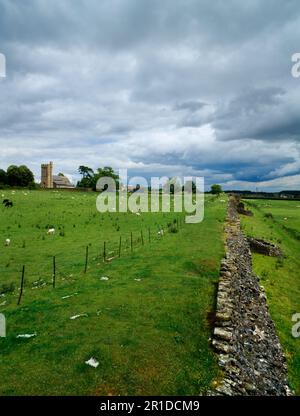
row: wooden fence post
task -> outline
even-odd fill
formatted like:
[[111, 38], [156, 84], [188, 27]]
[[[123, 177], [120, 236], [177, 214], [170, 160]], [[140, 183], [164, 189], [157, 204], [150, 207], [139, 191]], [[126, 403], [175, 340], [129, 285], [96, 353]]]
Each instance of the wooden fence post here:
[[142, 245], [144, 245], [144, 241], [143, 232], [141, 229], [141, 239]]
[[121, 255], [121, 248], [122, 242], [122, 238], [120, 235], [119, 244], [119, 259]]
[[87, 271], [88, 262], [89, 246], [86, 246], [86, 253], [85, 262], [85, 266], [84, 273], [88, 272]]
[[23, 265], [22, 272], [21, 281], [20, 292], [18, 301], [17, 305], [20, 305], [23, 292], [24, 281], [25, 271], [25, 265]]
[[57, 257], [53, 256], [53, 288], [55, 288], [56, 282], [56, 258]]

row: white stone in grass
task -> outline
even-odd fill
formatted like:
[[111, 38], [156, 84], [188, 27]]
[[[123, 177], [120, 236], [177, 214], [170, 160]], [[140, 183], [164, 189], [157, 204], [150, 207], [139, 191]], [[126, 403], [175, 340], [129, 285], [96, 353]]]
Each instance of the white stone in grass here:
[[33, 338], [31, 337], [36, 337], [37, 334], [35, 333], [31, 333], [33, 334], [21, 334], [17, 335], [17, 338], [26, 339]]
[[92, 356], [89, 360], [85, 361], [85, 365], [86, 364], [94, 368], [97, 368], [99, 366], [99, 362], [93, 357]]
[[88, 315], [86, 314], [79, 314], [77, 315], [71, 316], [70, 319], [73, 320], [74, 320], [81, 317], [88, 317]]
[[109, 278], [105, 276], [102, 276], [100, 279], [100, 280], [105, 281], [109, 280]]
[[78, 294], [77, 291], [76, 293], [68, 295], [62, 297], [62, 299], [65, 299], [70, 298]]
[[133, 280], [140, 282], [142, 280], [140, 278], [136, 278]]

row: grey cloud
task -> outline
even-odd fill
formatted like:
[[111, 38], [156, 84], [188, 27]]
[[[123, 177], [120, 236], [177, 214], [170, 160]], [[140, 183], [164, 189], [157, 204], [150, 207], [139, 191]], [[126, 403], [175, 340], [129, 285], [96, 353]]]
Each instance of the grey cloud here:
[[7, 79], [0, 79], [0, 165], [4, 167], [13, 162], [28, 163], [38, 175], [41, 158], [54, 159], [61, 170], [75, 175], [78, 164], [127, 166], [140, 173], [147, 172], [204, 172], [208, 181], [219, 179], [253, 181], [271, 180], [300, 172], [299, 140], [300, 134], [299, 111], [300, 82], [292, 78], [290, 72], [290, 55], [299, 49], [300, 25], [300, 6], [298, 1], [255, 0], [241, 1], [175, 1], [115, 0], [91, 1], [0, 0], [0, 27], [1, 51], [7, 56]]

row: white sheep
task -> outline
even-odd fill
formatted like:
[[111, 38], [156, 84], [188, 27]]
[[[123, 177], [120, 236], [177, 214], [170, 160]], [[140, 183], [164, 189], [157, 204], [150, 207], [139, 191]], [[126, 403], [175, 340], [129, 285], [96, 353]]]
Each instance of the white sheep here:
[[8, 237], [5, 241], [5, 246], [10, 246], [11, 242], [11, 241]]
[[50, 228], [49, 230], [48, 228], [47, 234], [50, 235], [54, 235], [55, 233], [55, 228]]

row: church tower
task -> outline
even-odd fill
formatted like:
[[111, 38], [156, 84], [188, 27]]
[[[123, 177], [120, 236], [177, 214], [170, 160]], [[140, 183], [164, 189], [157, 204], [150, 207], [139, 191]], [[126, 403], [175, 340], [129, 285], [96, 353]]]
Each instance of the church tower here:
[[53, 187], [53, 162], [48, 163], [50, 164], [42, 164], [41, 167], [41, 187], [43, 188], [52, 189]]

